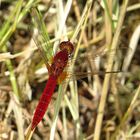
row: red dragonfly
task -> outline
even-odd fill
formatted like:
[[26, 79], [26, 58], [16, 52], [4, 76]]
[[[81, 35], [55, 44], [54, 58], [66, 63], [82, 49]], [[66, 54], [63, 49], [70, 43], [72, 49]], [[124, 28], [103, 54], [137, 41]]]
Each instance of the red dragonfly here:
[[[32, 121], [31, 128], [31, 130], [34, 130], [38, 124], [42, 119], [47, 109], [50, 102], [55, 89], [58, 83], [60, 83], [69, 75], [64, 70], [68, 64], [69, 58], [73, 52], [74, 50], [74, 45], [69, 41], [62, 41], [59, 46], [60, 50], [59, 52], [54, 55], [56, 56], [54, 56], [51, 64], [48, 63], [45, 56], [45, 52], [41, 48], [41, 46], [37, 46], [38, 48], [41, 52], [41, 54], [45, 60], [46, 65], [48, 70], [49, 76], [49, 78], [46, 84], [46, 86], [42, 94], [38, 104], [35, 111]], [[80, 72], [79, 76], [83, 77], [86, 75], [82, 75]], [[117, 73], [115, 72], [103, 72], [106, 73]], [[91, 73], [90, 71], [90, 74], [98, 74], [96, 73]], [[83, 73], [87, 75], [89, 73]]]
[[74, 48], [73, 44], [69, 41], [64, 41], [59, 44], [60, 51], [57, 53], [56, 53], [52, 61], [51, 65], [50, 66], [47, 62], [46, 64], [49, 74], [49, 78], [48, 80], [45, 88], [42, 95], [41, 96], [40, 100], [36, 108], [33, 118], [31, 126], [31, 130], [35, 130], [34, 129], [42, 119], [47, 109], [52, 97], [54, 91], [59, 79], [63, 73], [63, 71], [65, 68], [68, 62], [69, 57], [72, 53], [74, 49]]

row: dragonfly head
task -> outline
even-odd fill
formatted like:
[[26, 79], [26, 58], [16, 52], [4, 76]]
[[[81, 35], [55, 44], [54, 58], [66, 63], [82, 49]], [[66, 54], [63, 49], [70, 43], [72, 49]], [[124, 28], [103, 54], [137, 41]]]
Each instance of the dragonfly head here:
[[73, 53], [74, 49], [74, 45], [69, 41], [65, 41], [61, 42], [59, 46], [60, 50], [62, 50], [66, 49], [69, 55], [71, 55]]

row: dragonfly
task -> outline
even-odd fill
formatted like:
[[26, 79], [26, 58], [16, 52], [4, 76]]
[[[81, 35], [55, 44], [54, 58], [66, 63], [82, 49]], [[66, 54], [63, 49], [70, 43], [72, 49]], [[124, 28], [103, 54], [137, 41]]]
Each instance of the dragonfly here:
[[57, 52], [53, 58], [51, 65], [46, 62], [47, 70], [48, 68], [49, 77], [48, 82], [47, 80], [46, 86], [42, 94], [38, 104], [35, 111], [32, 121], [31, 128], [31, 130], [34, 130], [38, 124], [42, 119], [46, 111], [51, 100], [52, 96], [57, 84], [58, 83], [60, 82], [59, 78], [62, 76], [64, 80], [63, 72], [66, 67], [67, 66], [70, 55], [73, 53], [74, 48], [73, 44], [69, 41], [64, 41], [59, 44], [60, 51], [58, 53]]
[[[70, 76], [74, 76], [70, 72], [66, 71], [69, 64], [69, 60], [71, 59], [71, 55], [73, 54], [74, 50], [74, 46], [72, 42], [68, 41], [64, 41], [59, 44], [60, 51], [55, 54], [51, 61], [51, 64], [48, 63], [47, 61], [48, 61], [45, 55], [45, 53], [41, 47], [42, 46], [37, 46], [40, 51], [42, 56], [45, 61], [46, 66], [48, 70], [49, 77], [46, 84], [45, 88], [41, 96], [38, 104], [35, 110], [34, 115], [32, 120], [31, 129], [32, 130], [34, 130], [37, 126], [38, 124], [42, 119], [47, 109], [49, 104], [50, 104], [54, 91], [57, 85], [57, 84], [61, 84], [68, 76], [70, 80]], [[82, 78], [86, 76], [86, 78], [88, 74], [92, 74], [93, 75], [98, 74], [98, 72], [89, 72], [82, 73], [82, 72], [77, 74], [78, 76], [76, 77], [80, 78], [78, 77]], [[104, 72], [104, 74], [107, 73], [116, 73], [120, 71], [113, 71], [111, 72]]]

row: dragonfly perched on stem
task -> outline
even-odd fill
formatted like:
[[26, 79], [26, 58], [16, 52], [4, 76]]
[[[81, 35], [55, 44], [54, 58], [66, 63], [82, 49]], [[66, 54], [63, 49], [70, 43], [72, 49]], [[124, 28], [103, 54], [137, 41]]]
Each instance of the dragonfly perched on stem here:
[[[57, 84], [59, 84], [63, 82], [69, 74], [65, 71], [64, 70], [68, 64], [69, 59], [74, 50], [74, 45], [69, 41], [64, 41], [59, 44], [60, 51], [55, 54], [52, 60], [51, 64], [50, 64], [47, 62], [45, 62], [46, 66], [48, 70], [49, 78], [47, 82], [44, 90], [42, 94], [39, 102], [36, 108], [33, 118], [31, 126], [31, 130], [35, 130], [34, 129], [42, 119], [46, 111], [51, 100], [52, 96]], [[84, 77], [89, 74], [98, 74], [98, 72], [91, 73], [91, 72], [89, 73], [79, 73], [78, 76]], [[43, 50], [42, 48], [41, 50], [39, 46], [40, 52], [41, 52], [44, 59], [45, 60], [47, 59], [44, 54]], [[116, 73], [120, 71], [115, 71], [113, 72], [104, 72], [107, 73]]]

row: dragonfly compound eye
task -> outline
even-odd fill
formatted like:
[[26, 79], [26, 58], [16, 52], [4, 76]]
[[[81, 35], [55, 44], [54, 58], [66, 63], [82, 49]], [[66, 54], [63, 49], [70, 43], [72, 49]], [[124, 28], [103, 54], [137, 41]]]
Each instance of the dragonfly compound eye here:
[[68, 54], [72, 54], [72, 53], [74, 50], [74, 45], [69, 41], [65, 41], [61, 42], [59, 46], [60, 50], [66, 49], [68, 52]]

